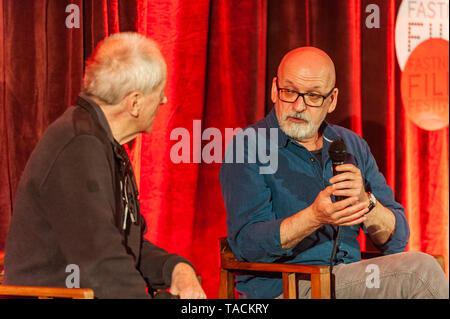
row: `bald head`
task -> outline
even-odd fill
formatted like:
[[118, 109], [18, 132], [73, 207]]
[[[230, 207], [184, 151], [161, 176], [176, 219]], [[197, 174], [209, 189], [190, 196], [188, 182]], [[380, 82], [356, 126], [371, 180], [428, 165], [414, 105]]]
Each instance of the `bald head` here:
[[284, 56], [278, 68], [278, 78], [281, 80], [287, 79], [291, 81], [304, 81], [312, 83], [316, 81], [315, 86], [321, 86], [321, 88], [327, 91], [331, 90], [335, 85], [336, 76], [334, 64], [330, 57], [323, 51], [317, 48], [311, 47], [300, 47], [289, 52]]
[[279, 66], [277, 76], [272, 80], [271, 98], [274, 103], [275, 111], [281, 130], [288, 136], [292, 138], [309, 149], [318, 149], [315, 147], [320, 147], [319, 129], [327, 114], [335, 110], [337, 103], [338, 90], [335, 86], [336, 77], [334, 64], [328, 55], [321, 50], [313, 47], [300, 47], [289, 52], [284, 56]]

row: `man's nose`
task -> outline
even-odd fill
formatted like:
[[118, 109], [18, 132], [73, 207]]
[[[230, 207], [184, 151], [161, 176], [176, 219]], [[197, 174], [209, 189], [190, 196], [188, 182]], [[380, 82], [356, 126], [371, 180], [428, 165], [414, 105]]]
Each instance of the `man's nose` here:
[[303, 97], [301, 96], [299, 96], [297, 100], [293, 104], [293, 109], [297, 112], [301, 112], [305, 110], [306, 110], [307, 106], [304, 101]]

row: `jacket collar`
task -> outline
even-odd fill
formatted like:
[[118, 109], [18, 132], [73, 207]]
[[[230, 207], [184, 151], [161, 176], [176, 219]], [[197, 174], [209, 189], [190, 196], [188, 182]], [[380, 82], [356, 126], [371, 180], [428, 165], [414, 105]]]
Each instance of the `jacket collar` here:
[[89, 112], [92, 117], [97, 124], [104, 130], [108, 139], [114, 144], [118, 143], [114, 138], [111, 131], [109, 124], [105, 116], [103, 111], [98, 104], [91, 99], [85, 94], [81, 93], [78, 97], [76, 104], [84, 109]]

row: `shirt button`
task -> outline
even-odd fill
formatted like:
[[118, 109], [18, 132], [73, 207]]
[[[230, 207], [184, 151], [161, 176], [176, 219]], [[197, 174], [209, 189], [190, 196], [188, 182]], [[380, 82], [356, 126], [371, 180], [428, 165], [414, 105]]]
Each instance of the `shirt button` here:
[[311, 162], [314, 162], [316, 160], [314, 158], [310, 158]]

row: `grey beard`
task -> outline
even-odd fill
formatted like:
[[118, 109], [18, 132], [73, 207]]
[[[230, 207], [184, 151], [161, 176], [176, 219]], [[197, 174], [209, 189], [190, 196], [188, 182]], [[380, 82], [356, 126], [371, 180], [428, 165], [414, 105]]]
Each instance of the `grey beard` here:
[[[302, 113], [286, 113], [284, 119], [279, 123], [282, 131], [288, 136], [296, 140], [301, 141], [308, 138], [314, 136], [317, 132], [321, 124], [314, 124], [306, 114]], [[292, 122], [288, 122], [287, 117], [293, 117], [301, 119], [307, 122], [306, 124], [300, 124]]]

